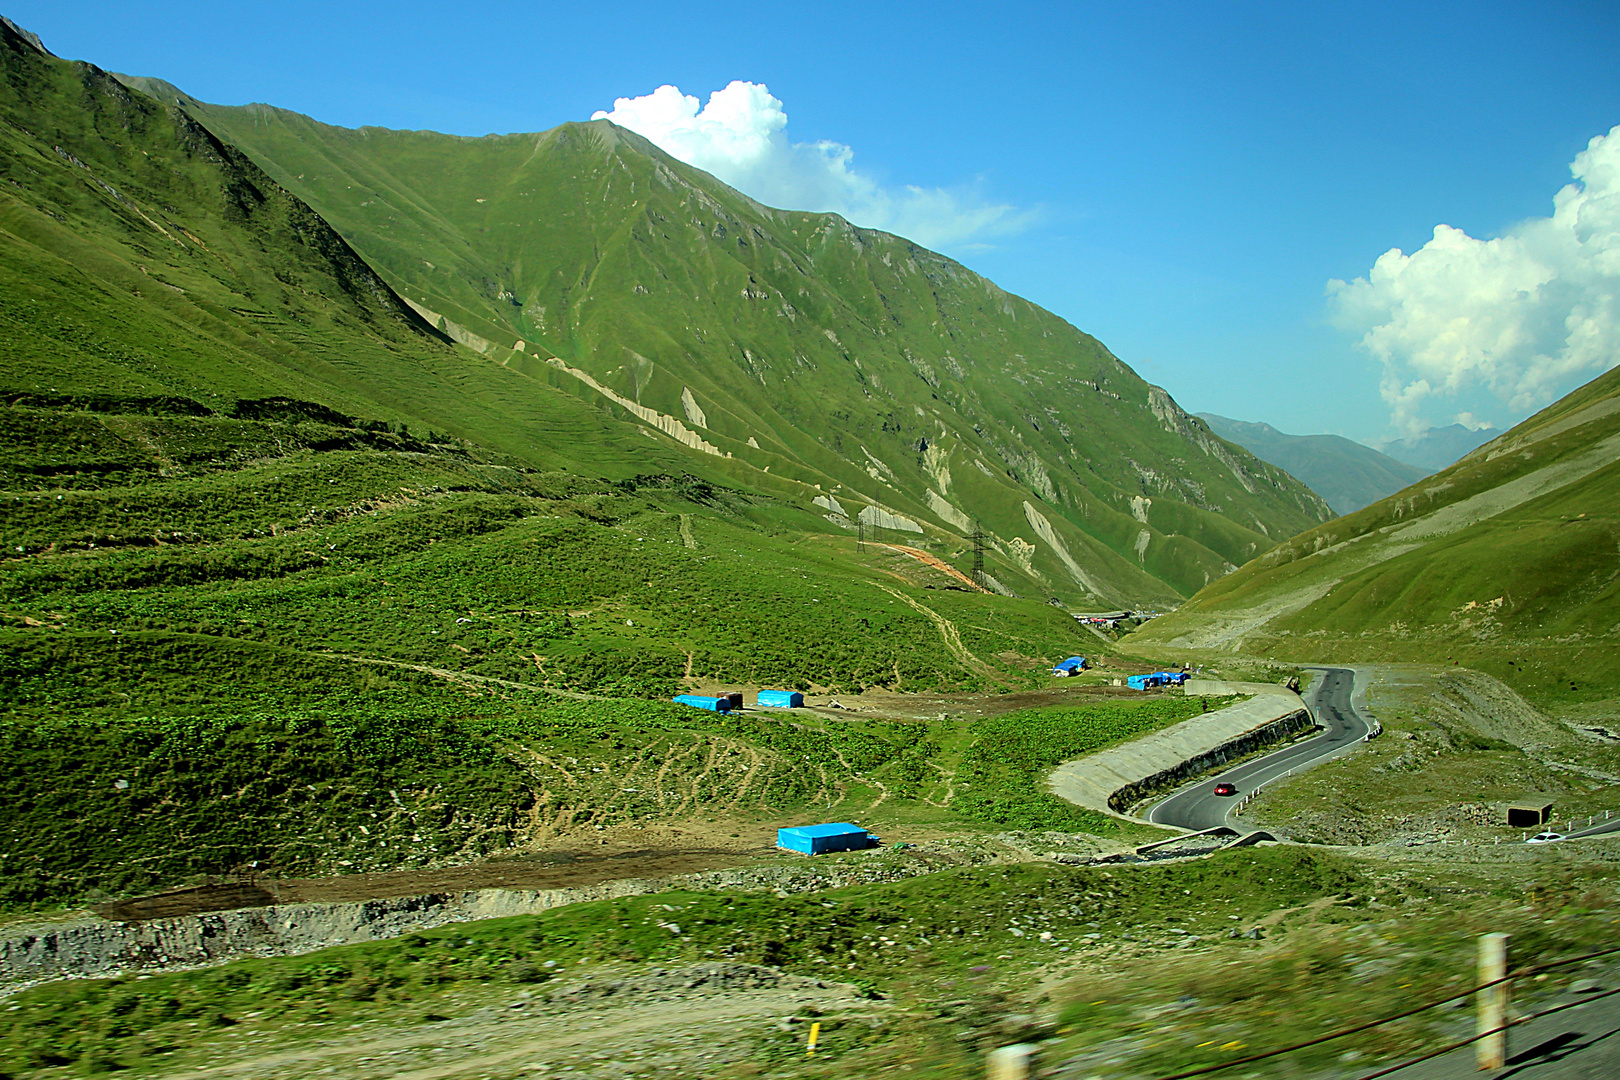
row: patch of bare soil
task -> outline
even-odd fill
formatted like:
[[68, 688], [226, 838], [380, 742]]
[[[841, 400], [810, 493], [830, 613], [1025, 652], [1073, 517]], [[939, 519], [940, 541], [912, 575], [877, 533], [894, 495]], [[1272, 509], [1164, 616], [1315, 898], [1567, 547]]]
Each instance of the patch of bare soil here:
[[214, 883], [98, 905], [94, 910], [102, 917], [122, 921], [137, 921], [281, 904], [313, 902], [346, 902], [483, 889], [553, 889], [586, 886], [617, 879], [661, 877], [737, 867], [770, 855], [767, 847], [717, 846], [636, 846], [560, 848], [476, 864], [442, 868], [353, 874], [321, 878], [265, 879]]

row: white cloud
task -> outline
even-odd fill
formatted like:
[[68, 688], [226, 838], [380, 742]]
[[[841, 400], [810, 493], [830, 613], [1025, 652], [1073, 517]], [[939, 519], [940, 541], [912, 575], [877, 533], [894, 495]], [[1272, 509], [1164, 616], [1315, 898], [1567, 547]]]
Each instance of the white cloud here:
[[782, 208], [837, 212], [857, 224], [893, 232], [930, 247], [971, 246], [1024, 229], [1032, 220], [1032, 212], [982, 200], [972, 187], [957, 190], [908, 186], [891, 189], [853, 168], [854, 152], [849, 146], [831, 141], [791, 143], [785, 133], [788, 118], [781, 103], [763, 84], [736, 81], [712, 93], [701, 110], [699, 99], [667, 84], [642, 97], [616, 99], [613, 111], [596, 111], [591, 119], [607, 119], [646, 137], [674, 157], [709, 172], [761, 202]]
[[[1527, 220], [1496, 239], [1479, 240], [1443, 223], [1435, 228], [1432, 240], [1409, 256], [1394, 248], [1380, 257], [1366, 277], [1327, 284], [1338, 324], [1361, 334], [1360, 344], [1385, 365], [1380, 391], [1392, 410], [1392, 425], [1410, 436], [1428, 427], [1424, 406], [1483, 391], [1517, 413], [1531, 412], [1620, 361], [1620, 125], [1591, 140], [1570, 166], [1574, 181], [1556, 193], [1552, 217]], [[1481, 422], [1465, 411], [1457, 419], [1470, 426]]]

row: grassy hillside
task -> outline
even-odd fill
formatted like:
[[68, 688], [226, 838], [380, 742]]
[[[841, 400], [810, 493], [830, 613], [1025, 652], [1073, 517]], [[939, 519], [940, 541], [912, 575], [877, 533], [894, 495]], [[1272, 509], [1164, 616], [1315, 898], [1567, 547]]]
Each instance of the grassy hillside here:
[[[573, 468], [611, 477], [664, 469], [679, 471], [691, 455], [674, 444], [660, 445], [604, 408], [460, 350], [410, 309], [320, 217], [182, 111], [159, 104], [89, 64], [61, 62], [44, 54], [7, 27], [0, 27], [0, 360], [0, 390], [11, 401], [77, 405], [93, 412], [230, 414], [241, 400], [292, 399], [417, 435], [471, 441], [529, 465]], [[65, 439], [7, 447], [7, 466], [26, 470], [63, 452], [84, 458], [84, 447]]]
[[1542, 702], [1582, 703], [1606, 699], [1620, 689], [1616, 612], [1620, 582], [1620, 370], [1607, 372], [1447, 469], [1369, 507], [1296, 536], [1206, 589], [1170, 616], [1154, 621], [1132, 637], [1139, 644], [1257, 651], [1297, 659], [1401, 659], [1457, 663], [1488, 672]]
[[790, 213], [764, 207], [604, 120], [541, 133], [469, 139], [431, 133], [335, 128], [275, 108], [208, 106], [154, 80], [130, 79], [235, 143], [318, 210], [414, 305], [493, 362], [571, 384], [587, 397], [610, 393], [656, 413], [740, 463], [821, 485], [852, 516], [869, 504], [962, 536], [979, 520], [1009, 561], [1026, 564], [1050, 594], [1143, 603], [1189, 593], [1291, 532], [1327, 518], [1327, 508], [1293, 479], [1218, 439], [1088, 336], [951, 261], [892, 235], [856, 228], [835, 215]]
[[797, 529], [793, 507], [686, 477], [648, 476], [613, 482], [494, 464], [464, 450], [322, 418], [246, 419], [179, 411], [89, 412], [82, 402], [0, 410], [11, 487], [0, 498], [0, 744], [10, 762], [2, 799], [17, 811], [0, 832], [0, 907], [30, 906], [172, 885], [256, 862], [295, 875], [436, 866], [554, 842], [603, 825], [690, 818], [773, 821], [807, 808], [888, 806], [965, 823], [1115, 827], [1031, 791], [1056, 759], [1176, 720], [1201, 703], [1168, 698], [1130, 707], [1106, 704], [972, 725], [944, 718], [932, 724], [755, 715], [730, 719], [657, 700], [691, 685], [784, 686], [845, 695], [872, 688], [931, 692], [1044, 686], [1050, 660], [1096, 644], [1066, 613], [1043, 602], [951, 590], [951, 578], [888, 551]]
[[1263, 423], [1240, 421], [1208, 413], [1198, 414], [1216, 434], [1247, 449], [1257, 457], [1284, 470], [1308, 484], [1339, 516], [1352, 513], [1421, 479], [1429, 471], [1405, 464], [1360, 444], [1336, 435], [1291, 436]]

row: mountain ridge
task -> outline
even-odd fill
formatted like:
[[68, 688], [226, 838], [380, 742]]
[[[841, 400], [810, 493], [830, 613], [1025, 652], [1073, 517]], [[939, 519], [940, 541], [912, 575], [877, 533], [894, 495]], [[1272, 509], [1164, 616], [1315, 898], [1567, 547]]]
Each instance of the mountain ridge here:
[[1289, 435], [1265, 423], [1236, 420], [1211, 413], [1197, 414], [1221, 437], [1243, 446], [1262, 460], [1285, 469], [1321, 495], [1338, 516], [1349, 514], [1403, 488], [1427, 475], [1426, 471], [1386, 456], [1364, 445], [1336, 435]]
[[1499, 430], [1487, 427], [1475, 429], [1454, 422], [1453, 424], [1428, 429], [1416, 437], [1387, 440], [1369, 445], [1375, 450], [1402, 463], [1431, 472], [1436, 472], [1454, 463], [1474, 450], [1502, 434]]
[[[1330, 513], [1310, 492], [1208, 432], [1084, 333], [942, 255], [832, 215], [774, 210], [671, 158], [641, 137], [602, 121], [566, 124], [546, 132], [472, 138], [374, 128], [342, 129], [270, 106], [211, 107], [164, 84], [125, 77], [191, 110], [315, 204], [407, 298], [493, 361], [531, 372], [555, 359], [624, 399], [688, 426], [702, 415], [701, 437], [724, 453], [955, 533], [979, 519], [999, 551], [1012, 558], [1035, 525], [1022, 504], [1044, 505], [1049, 525], [1112, 597], [1149, 603], [1194, 590], [1287, 532]], [[1087, 589], [1051, 544], [1038, 541], [1030, 570], [1062, 587]]]

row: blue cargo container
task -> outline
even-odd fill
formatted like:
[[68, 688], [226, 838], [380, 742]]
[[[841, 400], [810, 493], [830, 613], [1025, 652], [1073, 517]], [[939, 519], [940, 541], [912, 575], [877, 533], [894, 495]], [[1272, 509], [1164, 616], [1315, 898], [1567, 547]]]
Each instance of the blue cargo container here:
[[1127, 682], [1128, 687], [1139, 690], [1145, 690], [1161, 686], [1163, 681], [1158, 673], [1127, 676]]
[[778, 829], [778, 847], [788, 850], [811, 855], [850, 850], [863, 850], [871, 845], [872, 837], [864, 828], [848, 823], [831, 823], [811, 826], [784, 828]]
[[1079, 656], [1072, 656], [1060, 662], [1052, 668], [1052, 676], [1064, 677], [1077, 674], [1086, 667], [1086, 658]]
[[795, 691], [761, 690], [757, 696], [757, 704], [762, 707], [799, 708], [804, 706], [803, 694]]
[[718, 712], [729, 712], [732, 708], [732, 701], [728, 698], [684, 694], [673, 697], [674, 702]]

